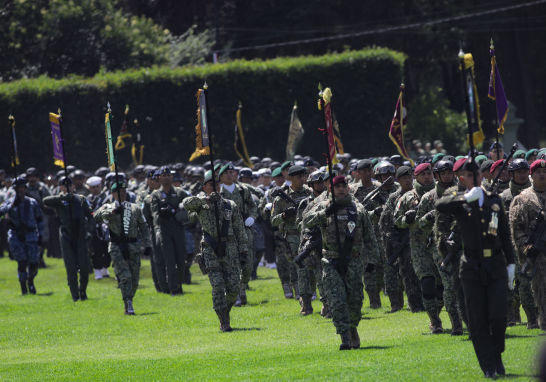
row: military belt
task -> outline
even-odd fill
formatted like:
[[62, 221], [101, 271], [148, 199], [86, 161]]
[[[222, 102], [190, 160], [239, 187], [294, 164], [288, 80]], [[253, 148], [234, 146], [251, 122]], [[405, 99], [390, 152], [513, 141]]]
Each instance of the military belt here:
[[[323, 258], [324, 257], [328, 259], [333, 258], [331, 259], [337, 258], [339, 257], [339, 253], [338, 251], [322, 249]], [[351, 251], [349, 255], [350, 257], [355, 258], [359, 257], [360, 256], [360, 252], [356, 251]]]

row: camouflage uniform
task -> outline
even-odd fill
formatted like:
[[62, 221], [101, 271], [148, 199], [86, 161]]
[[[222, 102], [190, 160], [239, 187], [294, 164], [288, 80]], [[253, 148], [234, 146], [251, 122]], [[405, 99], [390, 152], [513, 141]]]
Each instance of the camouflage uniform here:
[[[149, 228], [139, 206], [128, 202], [123, 202], [124, 214], [124, 220], [129, 210], [131, 214], [128, 227], [124, 227], [126, 223], [122, 224], [121, 216], [112, 212], [118, 203], [105, 204], [94, 213], [95, 221], [103, 221], [108, 224], [110, 232], [110, 237], [109, 252], [112, 258], [115, 272], [118, 279], [123, 301], [132, 300], [135, 294], [139, 284], [139, 275], [141, 263], [140, 257], [141, 253], [141, 249], [137, 238], [139, 231], [143, 239], [144, 243], [147, 248], [152, 248], [152, 243]], [[126, 260], [123, 255], [124, 245], [128, 246], [128, 257]], [[125, 244], [122, 242], [121, 229], [125, 230]]]
[[[204, 259], [212, 289], [213, 310], [220, 311], [226, 308], [231, 309], [237, 299], [240, 288], [240, 252], [248, 252], [246, 230], [239, 209], [234, 201], [223, 199], [217, 202], [220, 229], [226, 216], [230, 220], [227, 243], [224, 257], [219, 257], [203, 237], [201, 246]], [[213, 238], [217, 238], [214, 203], [207, 203], [205, 196], [193, 196], [184, 200], [184, 206], [188, 211], [196, 213], [204, 232], [208, 233]], [[231, 203], [231, 215], [226, 212], [225, 203]]]
[[[407, 246], [398, 261], [399, 267], [399, 271], [408, 299], [408, 308], [413, 312], [419, 312], [423, 310], [421, 289], [420, 282], [415, 272], [412, 261], [410, 247]], [[399, 189], [391, 194], [385, 204], [384, 209], [379, 220], [379, 225], [385, 245], [385, 256], [387, 260], [391, 256], [393, 251], [392, 244], [393, 241], [398, 241], [400, 234], [394, 224], [394, 213], [400, 199], [403, 195], [401, 189]], [[399, 302], [403, 304], [403, 300]]]
[[[90, 261], [88, 254], [88, 248], [87, 239], [91, 240], [93, 231], [95, 227], [95, 223], [89, 203], [84, 196], [61, 192], [59, 195], [44, 197], [44, 205], [55, 208], [55, 210], [60, 219], [61, 224], [60, 229], [60, 243], [67, 274], [68, 283], [73, 299], [78, 299], [80, 295], [80, 291], [85, 293], [88, 282], [89, 275]], [[78, 270], [80, 274], [79, 288], [78, 285]], [[72, 216], [69, 215], [71, 210]]]
[[[509, 215], [512, 237], [520, 264], [523, 265], [527, 259], [527, 249], [526, 241], [532, 230], [534, 222], [540, 208], [546, 209], [546, 193], [537, 192], [532, 186], [523, 191], [517, 196], [512, 201]], [[539, 309], [539, 325], [542, 330], [546, 330], [546, 256], [541, 252], [531, 263], [536, 270], [536, 274], [531, 283], [536, 301]]]
[[[289, 263], [296, 268], [298, 280], [298, 287], [300, 296], [304, 296], [301, 287], [308, 296], [311, 289], [310, 282], [309, 270], [306, 268], [301, 269], [293, 263], [294, 258], [298, 255], [298, 250], [300, 242], [300, 232], [296, 223], [297, 214], [288, 216], [283, 220], [283, 212], [289, 207], [296, 207], [290, 202], [278, 196], [274, 200], [271, 215], [271, 223], [273, 227], [279, 227], [281, 233], [288, 244], [288, 251], [286, 257]], [[282, 188], [288, 196], [298, 204], [304, 199], [312, 194], [312, 190], [304, 184], [302, 189], [296, 192], [290, 187], [283, 186]], [[312, 295], [312, 290], [310, 295]]]
[[161, 216], [161, 205], [166, 201], [175, 211], [185, 198], [189, 196], [185, 190], [172, 186], [170, 192], [166, 195], [162, 185], [159, 189], [154, 191], [149, 197], [151, 198], [150, 202], [156, 239], [156, 244], [161, 247], [161, 251], [155, 253], [158, 276], [159, 280], [167, 279], [168, 285], [171, 293], [182, 293], [181, 283], [183, 279], [186, 263], [186, 256], [185, 233], [184, 228], [180, 223], [175, 220], [174, 216], [168, 217]]
[[[432, 244], [431, 248], [433, 256], [433, 260], [437, 268], [443, 286], [443, 290], [437, 286], [437, 297], [439, 304], [441, 310], [441, 300], [445, 303], [446, 310], [452, 323], [452, 330], [460, 329], [462, 335], [462, 328], [460, 322], [459, 312], [457, 304], [457, 299], [453, 280], [452, 276], [444, 272], [440, 271], [440, 265], [444, 257], [440, 255], [439, 251], [434, 239], [434, 234], [433, 230], [434, 222], [438, 213], [435, 209], [435, 202], [444, 195], [445, 189], [437, 182], [435, 188], [422, 196], [418, 209], [416, 217], [419, 227], [432, 240]], [[434, 216], [434, 220], [427, 220], [425, 215], [431, 211]], [[447, 270], [452, 271], [454, 265], [450, 264]]]
[[[519, 317], [520, 304], [523, 306], [524, 310], [528, 316], [528, 322], [532, 322], [535, 315], [535, 303], [531, 287], [531, 281], [524, 277], [520, 277], [521, 265], [517, 260], [515, 265], [515, 286], [514, 290], [508, 290], [508, 322], [515, 322], [514, 309], [517, 313], [515, 314]], [[520, 194], [525, 189], [531, 187], [531, 183], [530, 180], [523, 186], [518, 185], [511, 180], [510, 181], [509, 188], [502, 192], [501, 197], [506, 214], [509, 216], [510, 206], [513, 198]], [[515, 247], [514, 248], [514, 253], [518, 253]]]
[[[339, 248], [337, 242], [334, 220], [334, 215], [327, 216], [325, 209], [332, 203], [328, 200], [319, 202], [315, 208], [303, 218], [303, 225], [309, 228], [319, 224], [322, 232], [323, 248], [322, 255], [323, 281], [329, 308], [332, 314], [337, 333], [343, 335], [350, 330], [354, 340], [354, 334], [362, 316], [361, 310], [364, 298], [362, 276], [363, 270], [362, 251], [364, 247], [368, 254], [368, 264], [376, 264], [379, 258], [379, 251], [372, 225], [365, 210], [360, 203], [355, 203], [349, 194], [346, 199], [342, 202], [347, 208], [340, 205], [337, 214], [340, 241], [342, 246], [346, 239], [346, 234], [349, 230], [349, 211], [347, 207], [351, 206], [356, 209], [357, 216], [354, 231], [354, 242], [346, 259], [339, 259]], [[344, 264], [347, 268], [344, 273]]]

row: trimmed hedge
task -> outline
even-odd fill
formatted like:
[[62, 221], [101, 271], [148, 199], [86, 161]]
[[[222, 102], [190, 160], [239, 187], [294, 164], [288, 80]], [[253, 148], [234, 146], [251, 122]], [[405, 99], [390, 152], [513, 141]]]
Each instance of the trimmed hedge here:
[[[139, 120], [145, 145], [144, 162], [158, 164], [181, 161], [186, 163], [195, 149], [196, 92], [206, 80], [209, 86], [209, 116], [217, 157], [237, 160], [233, 147], [236, 112], [240, 100], [243, 106], [242, 119], [249, 155], [284, 160], [292, 105], [297, 100], [299, 117], [305, 130], [304, 142], [298, 151], [324, 163], [324, 138], [316, 129], [323, 126], [322, 115], [317, 108], [318, 83], [331, 88], [333, 93], [332, 106], [338, 120], [346, 151], [360, 157], [391, 153], [395, 151], [387, 136], [401, 82], [404, 55], [387, 49], [374, 48], [315, 57], [282, 58], [266, 61], [235, 61], [231, 63], [172, 69], [159, 67], [100, 74], [88, 79], [78, 77], [55, 80], [43, 77], [35, 79], [17, 81], [0, 85], [0, 115], [5, 116], [2, 164], [7, 169], [10, 160], [8, 110], [14, 114], [22, 168], [34, 166], [43, 171], [55, 171], [59, 168], [54, 165], [48, 113], [55, 112], [61, 103], [64, 120], [63, 128], [69, 164], [89, 170], [106, 165], [104, 122], [107, 102], [111, 103], [114, 116], [113, 135], [119, 134], [126, 103], [130, 105], [131, 113]], [[120, 166], [126, 168], [131, 162], [130, 145], [119, 153]], [[194, 162], [204, 162], [202, 157]]]

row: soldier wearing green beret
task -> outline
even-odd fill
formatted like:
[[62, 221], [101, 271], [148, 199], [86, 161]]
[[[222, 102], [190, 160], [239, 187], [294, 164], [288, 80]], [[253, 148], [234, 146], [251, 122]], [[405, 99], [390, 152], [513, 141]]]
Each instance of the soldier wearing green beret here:
[[436, 154], [435, 154], [432, 160], [431, 164], [433, 165], [437, 162], [441, 160], [442, 158], [446, 156], [446, 153], [441, 152]]
[[530, 166], [535, 160], [536, 160], [539, 150], [535, 149], [531, 149], [526, 153], [525, 158], [527, 161]]

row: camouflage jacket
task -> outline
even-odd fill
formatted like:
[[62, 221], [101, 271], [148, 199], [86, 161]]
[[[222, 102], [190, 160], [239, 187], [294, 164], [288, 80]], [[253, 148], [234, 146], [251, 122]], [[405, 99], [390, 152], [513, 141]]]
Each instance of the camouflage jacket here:
[[[454, 216], [450, 214], [437, 211], [433, 227], [434, 239], [437, 248], [443, 259], [448, 254], [444, 244], [444, 241], [449, 238], [452, 232], [456, 233], [454, 239], [462, 246], [462, 239], [460, 235], [460, 230]], [[458, 184], [449, 188], [444, 191], [443, 196], [451, 194], [453, 195], [466, 189], [463, 186]]]
[[10, 224], [10, 230], [17, 232], [21, 228], [20, 221], [23, 223], [27, 232], [26, 237], [26, 241], [37, 241], [38, 237], [43, 235], [44, 225], [43, 217], [38, 201], [26, 195], [23, 202], [18, 198], [13, 197], [5, 200], [0, 207], [0, 217], [8, 213]]
[[[308, 214], [304, 216], [303, 223], [305, 227], [311, 228], [317, 225], [321, 226], [323, 245], [323, 256], [330, 258], [334, 258], [339, 257], [339, 252], [340, 248], [338, 247], [335, 227], [334, 216], [327, 216], [325, 209], [330, 205], [331, 201], [326, 200], [318, 203]], [[380, 256], [378, 245], [372, 225], [366, 212], [361, 204], [352, 200], [351, 203], [356, 209], [357, 214], [356, 225], [353, 229], [355, 232], [353, 245], [351, 249], [351, 253], [356, 253], [363, 254], [363, 245], [368, 255], [368, 263], [377, 264]], [[348, 208], [340, 206], [337, 216], [340, 242], [342, 247], [346, 237], [346, 231], [351, 228], [348, 225]]]
[[434, 222], [436, 220], [436, 216], [439, 212], [435, 212], [435, 219], [431, 220], [427, 220], [424, 216], [431, 211], [435, 211], [435, 202], [444, 195], [446, 190], [438, 183], [436, 183], [435, 188], [429, 191], [422, 196], [417, 212], [416, 219], [420, 228], [426, 235], [430, 235], [433, 230]]
[[510, 206], [513, 198], [520, 194], [524, 189], [531, 187], [532, 184], [530, 180], [524, 185], [518, 185], [511, 180], [510, 180], [509, 184], [509, 188], [503, 191], [501, 195], [500, 195], [503, 202], [503, 206], [507, 215], [509, 215]]
[[511, 204], [509, 216], [511, 234], [520, 263], [523, 264], [527, 257], [527, 250], [526, 241], [531, 233], [535, 224], [535, 220], [540, 209], [546, 209], [546, 193], [540, 193], [535, 191], [534, 187], [529, 187], [524, 190], [517, 196], [513, 200]]
[[[247, 239], [243, 218], [237, 205], [234, 201], [222, 198], [217, 204], [218, 208], [218, 223], [221, 229], [225, 216], [230, 221], [228, 232], [228, 237], [234, 237], [237, 243], [239, 252], [248, 252]], [[215, 219], [215, 209], [213, 203], [207, 203], [206, 196], [193, 196], [184, 200], [183, 204], [185, 209], [192, 213], [196, 213], [203, 231], [207, 233], [215, 239], [217, 236], [217, 227]], [[230, 203], [231, 209], [230, 214], [225, 208], [224, 203]], [[208, 246], [201, 246], [207, 250], [209, 254], [214, 254], [213, 250]], [[203, 244], [204, 239], [201, 240]]]
[[251, 193], [248, 189], [239, 183], [235, 183], [235, 188], [232, 194], [226, 189], [222, 186], [220, 191], [220, 195], [225, 199], [234, 201], [238, 208], [241, 214], [244, 222], [248, 217], [252, 217], [256, 220], [258, 216], [258, 212], [256, 204], [252, 198]]
[[390, 240], [395, 239], [397, 234], [394, 224], [394, 212], [398, 203], [398, 201], [402, 195], [402, 191], [401, 188], [390, 194], [379, 219], [379, 227], [382, 232], [383, 242], [386, 243]]
[[[289, 207], [299, 207], [279, 196], [274, 199], [271, 215], [271, 222], [272, 226], [279, 226], [282, 224], [281, 230], [288, 235], [295, 234], [295, 231], [300, 231], [299, 230], [296, 223], [297, 214], [290, 215], [283, 219], [283, 212]], [[310, 188], [304, 185], [300, 191], [295, 191], [290, 187], [283, 186], [282, 188], [287, 195], [298, 204], [312, 194], [313, 192]]]
[[398, 201], [394, 214], [395, 225], [399, 228], [404, 229], [410, 227], [410, 239], [417, 240], [420, 238], [425, 238], [429, 235], [421, 229], [416, 218], [413, 222], [409, 223], [406, 220], [405, 213], [410, 210], [417, 210], [422, 197], [426, 191], [421, 193], [417, 189], [419, 186], [417, 181], [414, 181], [414, 189], [404, 194]]
[[[104, 205], [95, 212], [94, 216], [97, 221], [103, 221], [107, 224], [110, 231], [111, 237], [121, 237], [121, 229], [124, 229], [125, 237], [129, 239], [137, 239], [139, 231], [146, 247], [152, 248], [152, 244], [150, 231], [142, 212], [141, 208], [136, 204], [125, 202], [123, 203], [124, 211], [123, 228], [121, 215], [114, 214], [113, 209], [120, 204], [116, 203], [109, 203]], [[130, 217], [128, 221], [126, 221], [126, 217], [130, 210]], [[113, 245], [112, 241], [109, 245]]]
[[376, 181], [372, 181], [372, 186], [367, 188], [363, 186], [362, 182], [360, 180], [359, 182], [350, 184], [350, 193], [354, 198], [360, 202], [371, 192], [378, 188], [378, 187], [382, 184]]

